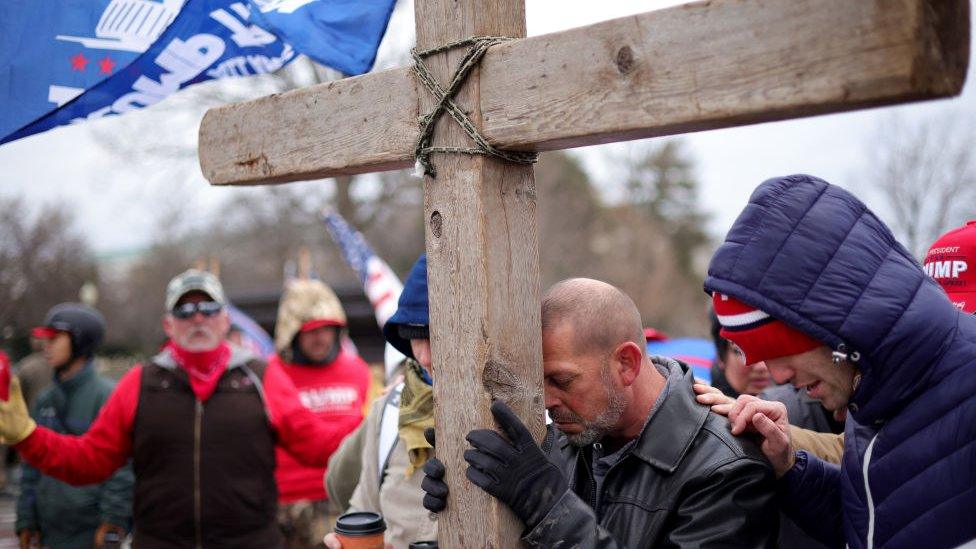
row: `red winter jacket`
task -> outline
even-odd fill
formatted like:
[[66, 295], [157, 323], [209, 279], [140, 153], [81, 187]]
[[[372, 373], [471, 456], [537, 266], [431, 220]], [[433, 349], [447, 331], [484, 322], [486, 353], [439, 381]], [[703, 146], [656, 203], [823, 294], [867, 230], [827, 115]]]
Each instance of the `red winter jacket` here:
[[[330, 425], [344, 436], [353, 431], [362, 421], [365, 401], [370, 379], [368, 367], [361, 358], [342, 349], [336, 359], [330, 364], [320, 367], [300, 365], [285, 362], [276, 356], [270, 360], [268, 370], [281, 371], [291, 379], [298, 392], [299, 400], [324, 423]], [[275, 474], [279, 492], [279, 502], [288, 503], [303, 500], [315, 501], [327, 499], [324, 484], [325, 466], [310, 466], [302, 463], [280, 447], [276, 450], [277, 466]]]
[[[81, 436], [62, 435], [43, 427], [37, 427], [31, 435], [15, 446], [25, 460], [43, 473], [73, 485], [81, 485], [102, 482], [126, 462], [132, 452], [133, 436], [132, 431], [138, 404], [142, 367], [138, 364], [123, 376], [87, 432]], [[267, 413], [279, 447], [304, 464], [323, 468], [349, 430], [345, 425], [322, 422], [311, 412], [303, 406], [293, 383], [281, 368], [267, 367], [262, 381]]]

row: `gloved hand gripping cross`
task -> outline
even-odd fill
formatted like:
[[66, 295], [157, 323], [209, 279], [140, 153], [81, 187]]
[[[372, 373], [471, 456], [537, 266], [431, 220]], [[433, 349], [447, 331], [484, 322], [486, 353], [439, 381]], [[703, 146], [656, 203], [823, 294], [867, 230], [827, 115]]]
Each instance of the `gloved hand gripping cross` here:
[[[507, 438], [495, 431], [484, 429], [472, 430], [465, 438], [474, 448], [464, 451], [464, 458], [469, 464], [465, 474], [470, 481], [507, 505], [529, 530], [537, 526], [568, 489], [568, 483], [558, 468], [549, 461], [533, 439], [530, 433], [510, 408], [500, 401], [495, 401], [490, 408], [496, 422]], [[435, 458], [431, 458], [424, 466], [425, 477], [421, 485], [425, 492], [424, 505], [429, 511], [440, 512], [445, 508], [449, 490], [443, 479], [445, 470], [443, 464]], [[427, 439], [432, 445], [435, 441], [431, 429]]]

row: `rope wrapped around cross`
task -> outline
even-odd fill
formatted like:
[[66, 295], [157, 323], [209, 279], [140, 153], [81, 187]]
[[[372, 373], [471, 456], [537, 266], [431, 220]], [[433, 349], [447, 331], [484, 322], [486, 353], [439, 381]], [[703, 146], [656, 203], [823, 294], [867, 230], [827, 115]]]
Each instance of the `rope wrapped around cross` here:
[[[534, 152], [506, 151], [492, 146], [454, 101], [455, 96], [473, 68], [477, 66], [489, 48], [497, 44], [513, 40], [507, 37], [480, 36], [467, 38], [426, 50], [411, 49], [411, 54], [415, 62], [414, 69], [420, 81], [438, 101], [432, 111], [420, 117], [420, 135], [414, 153], [419, 168], [426, 175], [436, 178], [436, 170], [429, 157], [434, 153], [485, 155], [520, 164], [531, 164], [537, 162], [538, 154]], [[471, 148], [459, 147], [432, 147], [434, 128], [437, 121], [446, 111], [469, 136], [476, 146]], [[424, 60], [430, 56], [460, 47], [470, 47], [459, 63], [446, 90], [434, 78]]]

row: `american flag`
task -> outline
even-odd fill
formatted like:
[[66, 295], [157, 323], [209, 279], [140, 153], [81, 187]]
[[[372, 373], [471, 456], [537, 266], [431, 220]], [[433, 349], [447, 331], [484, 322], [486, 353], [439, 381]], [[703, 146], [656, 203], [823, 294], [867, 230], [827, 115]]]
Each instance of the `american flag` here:
[[[374, 310], [378, 325], [382, 328], [386, 322], [397, 310], [397, 302], [403, 289], [402, 283], [386, 262], [377, 256], [361, 233], [352, 228], [342, 216], [335, 212], [326, 212], [323, 216], [326, 226], [334, 240], [339, 246], [346, 261], [360, 278], [364, 291]], [[396, 366], [404, 357], [387, 343], [384, 363], [388, 379]]]
[[403, 288], [401, 281], [386, 263], [376, 255], [361, 233], [352, 228], [340, 214], [328, 211], [324, 216], [324, 220], [331, 235], [340, 248], [346, 261], [360, 278], [365, 293], [373, 306], [377, 321], [380, 327], [396, 312], [397, 301]]

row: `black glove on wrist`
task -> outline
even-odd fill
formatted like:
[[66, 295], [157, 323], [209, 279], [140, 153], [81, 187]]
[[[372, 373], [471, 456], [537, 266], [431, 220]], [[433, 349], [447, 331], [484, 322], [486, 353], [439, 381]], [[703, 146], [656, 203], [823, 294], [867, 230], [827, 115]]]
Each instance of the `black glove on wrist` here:
[[464, 452], [464, 459], [470, 464], [465, 474], [469, 480], [508, 506], [524, 523], [530, 531], [542, 520], [568, 488], [568, 483], [558, 468], [549, 461], [533, 439], [529, 432], [510, 408], [500, 401], [496, 401], [490, 406], [496, 422], [509, 439], [507, 440], [497, 432], [483, 429], [471, 431], [466, 438], [474, 448]]
[[[425, 493], [423, 501], [423, 506], [430, 511], [437, 513], [444, 510], [446, 507], [449, 490], [443, 479], [445, 474], [445, 469], [442, 463], [436, 458], [430, 458], [424, 465], [423, 470], [425, 474], [421, 487]], [[433, 446], [435, 446], [435, 433], [433, 428], [427, 428], [424, 433], [426, 440]]]

